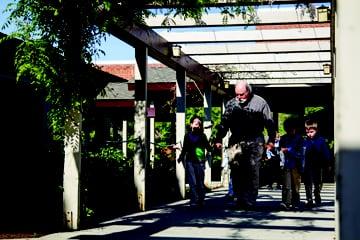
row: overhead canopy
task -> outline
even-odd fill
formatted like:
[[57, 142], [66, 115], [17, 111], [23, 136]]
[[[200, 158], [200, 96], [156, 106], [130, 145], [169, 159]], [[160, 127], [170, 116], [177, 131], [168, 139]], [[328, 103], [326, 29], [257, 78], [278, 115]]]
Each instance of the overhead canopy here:
[[[223, 80], [233, 83], [239, 79], [245, 79], [254, 84], [268, 85], [273, 84], [306, 84], [315, 85], [332, 83], [332, 74], [324, 74], [324, 64], [331, 64], [331, 41], [332, 37], [330, 24], [330, 20], [323, 22], [319, 22], [315, 7], [308, 12], [303, 8], [296, 8], [295, 3], [291, 5], [282, 5], [292, 1], [280, 1], [280, 5], [275, 5], [279, 1], [274, 1], [273, 5], [262, 6], [257, 11], [256, 22], [248, 23], [241, 17], [227, 18], [224, 25], [224, 16], [214, 9], [202, 18], [202, 25], [194, 24], [193, 20], [177, 17], [170, 19], [163, 14], [158, 14], [149, 18], [146, 23], [171, 45], [181, 45], [183, 53], [221, 76]], [[161, 24], [165, 22], [167, 26]]]
[[[156, 8], [177, 7], [188, 8], [182, 3], [178, 6], [149, 6], [156, 14], [146, 19], [146, 26], [134, 26], [125, 28], [121, 26], [114, 25], [110, 27], [110, 33], [116, 37], [135, 47], [147, 47], [149, 56], [175, 70], [184, 69], [188, 77], [199, 83], [212, 86], [212, 90], [223, 95], [229, 91], [225, 89], [226, 83], [234, 84], [240, 79], [245, 79], [257, 88], [273, 87], [263, 92], [270, 97], [284, 91], [284, 87], [295, 87], [297, 91], [292, 91], [287, 108], [291, 108], [291, 102], [298, 101], [306, 104], [301, 96], [313, 94], [307, 98], [311, 100], [308, 104], [323, 103], [328, 104], [332, 97], [332, 90], [333, 77], [331, 73], [332, 57], [334, 50], [334, 34], [331, 11], [331, 2], [323, 0], [313, 0], [310, 8], [306, 8], [296, 0], [291, 1], [258, 1], [261, 5], [257, 10], [257, 15], [251, 15], [251, 22], [248, 17], [244, 19], [240, 16], [224, 18], [217, 7], [222, 6], [233, 6], [237, 4], [252, 5], [257, 3], [246, 1], [224, 1], [209, 5], [208, 14], [204, 14], [200, 22], [180, 17], [171, 18]], [[183, 49], [180, 57], [173, 57], [170, 50], [173, 45], [180, 45]], [[324, 6], [327, 19], [320, 18], [317, 13], [317, 8], [321, 8], [324, 13]], [[325, 74], [324, 70], [325, 66], [330, 66], [330, 71]], [[324, 94], [318, 95], [319, 90]], [[280, 100], [278, 104], [284, 104]], [[312, 88], [310, 92], [308, 87]]]

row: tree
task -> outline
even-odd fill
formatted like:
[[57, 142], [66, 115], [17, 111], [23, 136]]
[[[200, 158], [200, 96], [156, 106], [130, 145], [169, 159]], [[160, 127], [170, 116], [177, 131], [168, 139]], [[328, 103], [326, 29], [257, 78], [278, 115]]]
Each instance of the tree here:
[[[134, 23], [143, 24], [145, 17], [152, 13], [147, 8], [147, 4], [177, 4], [167, 10], [169, 14], [181, 15], [185, 18], [193, 18], [200, 24], [201, 16], [206, 10], [205, 5], [216, 1], [205, 0], [169, 1], [164, 0], [154, 1], [143, 0], [139, 1], [122, 0], [118, 1], [112, 0], [80, 0], [76, 1], [68, 0], [15, 0], [7, 6], [7, 10], [10, 14], [8, 20], [4, 25], [5, 29], [11, 24], [15, 25], [15, 31], [3, 40], [15, 38], [22, 40], [16, 51], [15, 65], [17, 72], [17, 80], [28, 80], [35, 89], [43, 93], [49, 106], [48, 118], [49, 124], [53, 131], [55, 139], [64, 141], [65, 153], [64, 173], [72, 173], [71, 178], [75, 181], [65, 185], [68, 176], [64, 175], [64, 191], [71, 190], [78, 191], [78, 182], [81, 167], [80, 160], [81, 151], [80, 144], [80, 137], [82, 116], [95, 100], [98, 92], [97, 85], [90, 76], [91, 70], [96, 67], [91, 63], [92, 56], [103, 53], [97, 47], [106, 34], [108, 24], [116, 24], [124, 27]], [[67, 219], [68, 227], [74, 229], [78, 228], [78, 217], [74, 219]], [[77, 216], [76, 200], [65, 214]], [[69, 203], [65, 200], [64, 206]], [[73, 188], [69, 185], [77, 186]]]

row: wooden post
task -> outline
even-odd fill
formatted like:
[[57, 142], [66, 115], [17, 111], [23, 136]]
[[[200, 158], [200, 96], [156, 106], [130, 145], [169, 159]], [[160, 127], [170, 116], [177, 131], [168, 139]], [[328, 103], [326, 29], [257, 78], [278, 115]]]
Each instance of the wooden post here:
[[[222, 155], [222, 167], [223, 165], [222, 174], [222, 178], [221, 182], [224, 187], [228, 187], [229, 186], [230, 176], [230, 172], [231, 170], [229, 164], [227, 150], [229, 139], [230, 132], [228, 131], [226, 135], [222, 140], [222, 151], [221, 149]], [[225, 103], [223, 99], [222, 104], [222, 113], [224, 113], [225, 109]]]
[[[210, 84], [205, 86], [204, 97], [204, 110], [205, 116], [203, 126], [205, 127], [204, 132], [208, 139], [210, 140], [211, 134], [211, 127], [207, 127], [211, 125], [211, 109], [212, 95], [211, 88]], [[211, 173], [211, 162], [206, 161], [205, 166], [205, 175], [204, 182], [205, 186], [209, 189], [211, 189], [212, 176]]]
[[127, 120], [123, 120], [122, 123], [122, 149], [125, 159], [127, 156], [127, 143], [128, 139], [127, 132]]
[[80, 139], [81, 127], [81, 123], [82, 119], [80, 111], [74, 109], [69, 115], [66, 121], [65, 126], [65, 134], [64, 147], [65, 157], [64, 161], [63, 184], [63, 209], [65, 220], [65, 226], [68, 228], [66, 229], [75, 230], [79, 228], [80, 218], [80, 183], [81, 161], [81, 143]]
[[[147, 115], [150, 121], [149, 126], [150, 131], [149, 136], [150, 134], [150, 142], [149, 147], [150, 145], [149, 154], [150, 162], [150, 166], [153, 170], [154, 166], [155, 156], [155, 117], [148, 113]], [[155, 108], [153, 103], [151, 103], [149, 109], [155, 113]]]
[[140, 210], [145, 211], [145, 185], [146, 167], [146, 163], [148, 156], [147, 131], [146, 117], [147, 97], [147, 48], [143, 47], [139, 47], [135, 49], [135, 54], [137, 65], [136, 71], [137, 75], [135, 79], [135, 96], [134, 137], [136, 141], [136, 147], [134, 157], [134, 181], [137, 192], [138, 206]]
[[[186, 94], [186, 89], [185, 70], [182, 68], [178, 68], [176, 71], [177, 82], [176, 83], [176, 97], [177, 101], [176, 122], [176, 143], [180, 143], [182, 145], [185, 133], [185, 126]], [[180, 163], [177, 161], [180, 155], [180, 151], [178, 148], [176, 151], [176, 174], [180, 195], [184, 200], [185, 196], [185, 169], [183, 163]]]

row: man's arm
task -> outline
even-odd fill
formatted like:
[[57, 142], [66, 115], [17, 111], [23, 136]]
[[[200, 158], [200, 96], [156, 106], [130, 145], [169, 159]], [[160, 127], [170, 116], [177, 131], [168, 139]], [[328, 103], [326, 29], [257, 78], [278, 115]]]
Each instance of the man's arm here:
[[222, 137], [223, 139], [226, 135], [229, 129], [229, 124], [231, 117], [232, 113], [232, 109], [229, 102], [228, 102], [225, 107], [225, 110], [223, 114], [221, 119], [221, 123], [217, 126], [217, 132], [216, 136], [214, 140], [214, 144], [217, 149], [220, 149], [222, 146]]
[[263, 109], [264, 120], [265, 122], [265, 127], [267, 131], [269, 137], [268, 142], [269, 143], [273, 143], [275, 142], [276, 132], [275, 128], [275, 124], [273, 120], [270, 108], [268, 104], [266, 103]]

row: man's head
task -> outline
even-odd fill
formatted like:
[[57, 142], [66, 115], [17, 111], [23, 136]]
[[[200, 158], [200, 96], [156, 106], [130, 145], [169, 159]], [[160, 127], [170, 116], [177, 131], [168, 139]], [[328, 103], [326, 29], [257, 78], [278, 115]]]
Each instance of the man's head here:
[[251, 95], [251, 86], [245, 81], [239, 81], [235, 86], [235, 94], [237, 99], [242, 103], [246, 102], [249, 98]]

